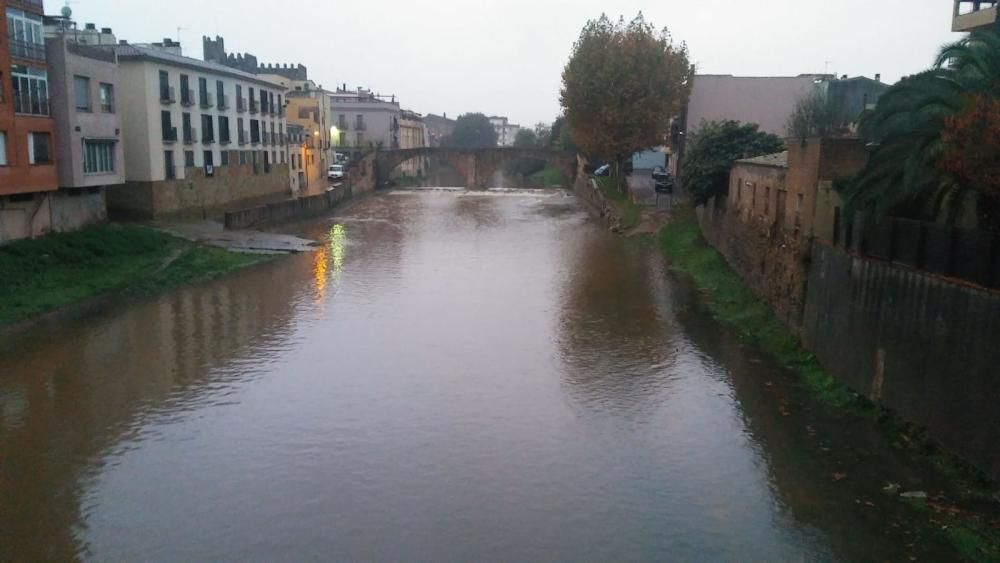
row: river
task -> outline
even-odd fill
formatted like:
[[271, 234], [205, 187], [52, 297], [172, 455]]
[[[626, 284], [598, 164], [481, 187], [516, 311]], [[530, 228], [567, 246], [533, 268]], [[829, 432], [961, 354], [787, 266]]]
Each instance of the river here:
[[[890, 455], [866, 476], [875, 438], [868, 428], [806, 406], [793, 378], [744, 345], [701, 310], [691, 289], [674, 279], [653, 245], [610, 235], [588, 217], [577, 198], [561, 193], [424, 191], [384, 194], [362, 200], [336, 216], [295, 227], [324, 244], [319, 252], [277, 259], [212, 282], [102, 308], [56, 316], [0, 341], [0, 560], [153, 560], [157, 561], [394, 560], [895, 560], [908, 550], [905, 517], [880, 499], [864, 497], [893, 460]], [[909, 551], [934, 554], [941, 547], [926, 538]], [[839, 466], [850, 478], [829, 475]]]

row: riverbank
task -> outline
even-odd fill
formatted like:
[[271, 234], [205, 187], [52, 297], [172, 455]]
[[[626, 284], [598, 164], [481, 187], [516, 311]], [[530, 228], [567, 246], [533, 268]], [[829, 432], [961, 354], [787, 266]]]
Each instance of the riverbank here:
[[0, 326], [26, 320], [65, 306], [104, 296], [148, 294], [189, 283], [210, 279], [270, 258], [265, 255], [234, 252], [185, 240], [147, 227], [131, 225], [105, 224], [70, 233], [53, 234], [39, 239], [16, 241], [0, 247], [0, 294], [5, 296], [0, 302]]
[[[964, 557], [974, 561], [1000, 561], [1000, 502], [993, 483], [978, 472], [926, 440], [920, 430], [904, 423], [887, 411], [880, 409], [832, 378], [774, 315], [769, 306], [756, 297], [720, 254], [703, 239], [693, 210], [681, 208], [658, 235], [658, 244], [674, 269], [688, 276], [701, 294], [704, 305], [719, 321], [733, 329], [744, 342], [759, 349], [796, 375], [820, 407], [843, 413], [846, 417], [867, 419], [880, 427], [884, 436], [882, 447], [900, 451], [908, 460], [908, 464], [921, 467], [947, 484], [947, 489], [900, 500], [927, 515], [927, 531], [944, 536]], [[904, 492], [887, 477], [884, 493], [894, 496]]]

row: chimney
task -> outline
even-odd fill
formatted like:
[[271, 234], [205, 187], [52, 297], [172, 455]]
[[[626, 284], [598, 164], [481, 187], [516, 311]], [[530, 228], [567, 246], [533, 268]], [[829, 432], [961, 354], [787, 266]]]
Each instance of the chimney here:
[[844, 76], [843, 74], [841, 78], [842, 80], [846, 80], [848, 79], [848, 75], [844, 74]]
[[104, 27], [106, 28], [101, 28], [101, 33], [104, 34], [108, 34], [108, 35], [112, 34], [112, 28]]
[[875, 76], [875, 81], [880, 83], [881, 81], [881, 75], [880, 73], [876, 73]]
[[85, 30], [92, 31], [96, 31], [96, 25], [93, 23], [87, 23], [85, 26]]

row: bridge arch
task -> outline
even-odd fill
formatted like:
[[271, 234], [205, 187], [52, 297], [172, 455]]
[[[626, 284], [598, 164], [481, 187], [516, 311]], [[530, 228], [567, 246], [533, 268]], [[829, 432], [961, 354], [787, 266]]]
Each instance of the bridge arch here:
[[501, 148], [486, 148], [476, 149], [433, 147], [381, 150], [373, 155], [377, 187], [386, 184], [392, 171], [408, 160], [421, 157], [439, 159], [446, 162], [463, 176], [466, 188], [476, 190], [484, 190], [497, 171], [518, 159], [531, 159], [540, 160], [561, 171], [571, 182], [575, 179], [577, 171], [576, 154], [571, 152], [541, 149]]

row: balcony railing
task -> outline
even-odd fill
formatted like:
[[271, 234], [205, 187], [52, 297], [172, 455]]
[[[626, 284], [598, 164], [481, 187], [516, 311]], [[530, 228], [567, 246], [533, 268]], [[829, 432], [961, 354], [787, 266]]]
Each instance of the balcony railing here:
[[223, 95], [221, 96], [217, 96], [217, 106], [219, 110], [225, 110], [229, 109], [230, 105], [229, 100], [229, 95]]
[[252, 114], [257, 114], [258, 112], [258, 108], [256, 100], [250, 99], [249, 108], [249, 112]]
[[210, 131], [204, 131], [201, 140], [202, 144], [209, 145], [215, 143], [214, 132]]
[[10, 56], [37, 61], [45, 61], [46, 57], [44, 44], [34, 43], [18, 40], [9, 40]]
[[162, 139], [164, 143], [175, 143], [177, 140], [177, 127], [172, 127], [163, 131], [163, 139]]
[[198, 134], [197, 129], [193, 128], [188, 128], [184, 133], [184, 143], [189, 145], [194, 144], [197, 138], [198, 138]]
[[358, 131], [366, 131], [367, 127], [365, 122], [356, 122], [355, 125], [355, 130]]
[[194, 93], [192, 89], [185, 89], [181, 88], [181, 105], [188, 107], [193, 106], [195, 102]]
[[246, 131], [244, 130], [239, 130], [238, 133], [238, 144], [242, 146], [247, 144], [248, 135]]
[[50, 113], [50, 101], [47, 96], [31, 95], [27, 93], [19, 92], [15, 92], [14, 103], [15, 113], [19, 114], [48, 116]]
[[203, 109], [207, 109], [213, 107], [213, 102], [210, 96], [208, 96], [207, 92], [200, 92], [200, 107]]
[[246, 111], [247, 107], [247, 103], [246, 98], [237, 97], [237, 102], [236, 109], [238, 113], [242, 113]]

